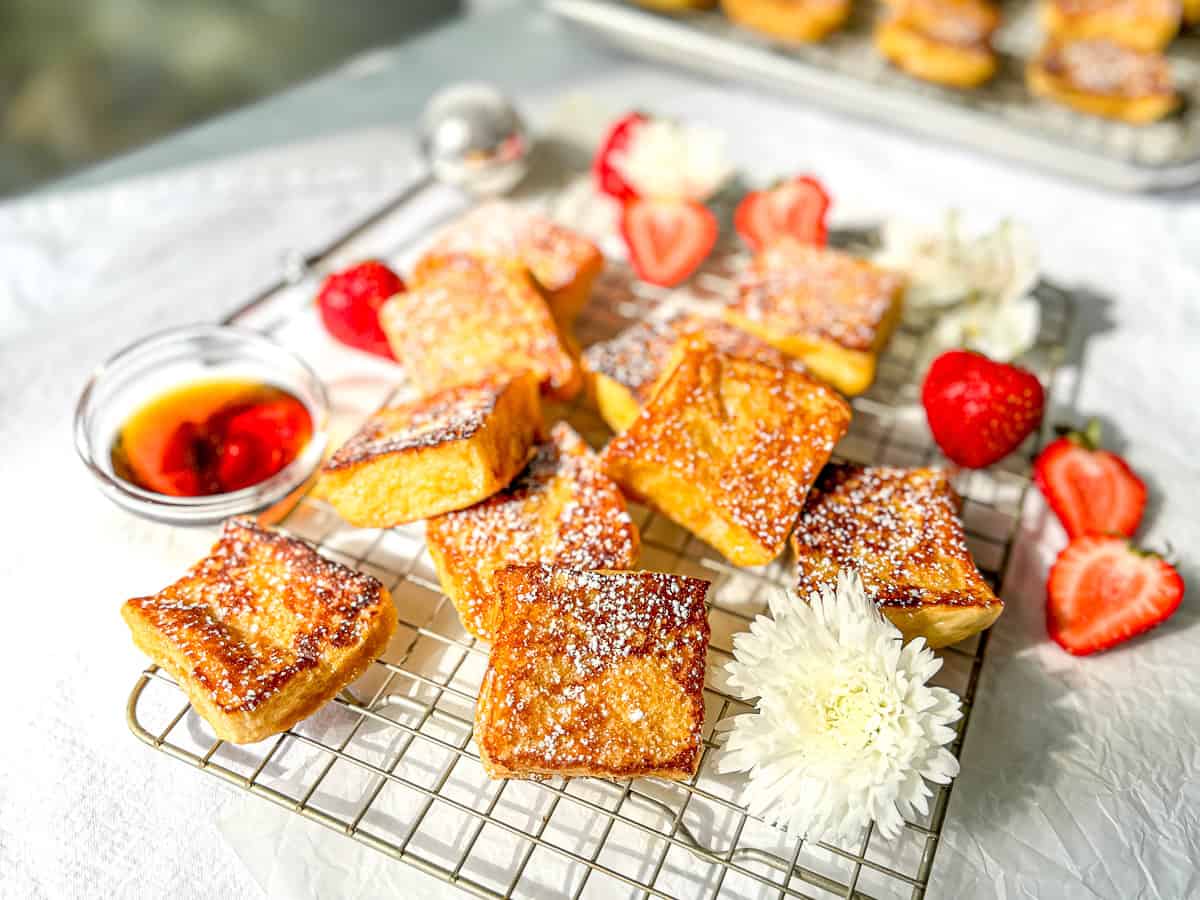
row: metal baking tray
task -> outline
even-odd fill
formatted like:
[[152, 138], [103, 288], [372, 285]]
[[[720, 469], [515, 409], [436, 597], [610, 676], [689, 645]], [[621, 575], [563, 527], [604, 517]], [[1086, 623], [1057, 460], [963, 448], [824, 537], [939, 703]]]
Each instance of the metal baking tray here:
[[1200, 183], [1200, 36], [1183, 36], [1169, 48], [1168, 54], [1183, 102], [1181, 110], [1157, 124], [1134, 126], [1091, 117], [1031, 97], [1022, 79], [1024, 62], [1035, 51], [1041, 37], [1030, 6], [1005, 8], [1005, 22], [995, 38], [1002, 65], [996, 79], [973, 91], [953, 90], [915, 80], [889, 66], [871, 45], [872, 11], [860, 7], [846, 27], [818, 45], [785, 45], [732, 24], [719, 10], [672, 16], [642, 9], [625, 0], [546, 0], [546, 7], [570, 23], [632, 53], [690, 69], [711, 77], [715, 74], [798, 95], [815, 104], [1124, 191], [1168, 190]]
[[[790, 554], [764, 568], [738, 569], [693, 536], [648, 509], [630, 504], [642, 536], [641, 568], [702, 576], [712, 581], [704, 751], [697, 773], [689, 781], [568, 779], [494, 782], [485, 777], [472, 736], [473, 713], [488, 648], [465, 632], [432, 567], [421, 524], [381, 530], [348, 527], [321, 501], [304, 496], [281, 522], [284, 530], [312, 542], [323, 554], [382, 579], [396, 601], [400, 624], [390, 648], [363, 677], [317, 715], [262, 743], [240, 747], [217, 739], [167, 673], [152, 665], [137, 677], [126, 706], [133, 735], [156, 750], [480, 897], [833, 898], [918, 900], [926, 894], [947, 813], [952, 785], [936, 785], [928, 814], [908, 820], [897, 839], [885, 842], [872, 828], [853, 844], [806, 841], [752, 818], [737, 801], [741, 776], [720, 775], [715, 768], [714, 723], [747, 707], [725, 690], [719, 670], [731, 657], [731, 638], [767, 607], [768, 594], [787, 589], [794, 576]], [[321, 275], [355, 258], [377, 257], [402, 267], [418, 250], [399, 220], [410, 195], [390, 199], [375, 215], [304, 260], [292, 279], [249, 301], [229, 318], [297, 349], [326, 343], [311, 302]], [[854, 402], [854, 419], [835, 455], [854, 462], [914, 466], [944, 463], [922, 420], [914, 417], [924, 326], [905, 322], [883, 352], [875, 385]], [[728, 239], [685, 286], [671, 291], [641, 282], [619, 261], [610, 260], [575, 328], [583, 345], [606, 338], [669, 304], [713, 305], [733, 291], [733, 274], [745, 258]], [[996, 467], [956, 476], [969, 547], [987, 581], [1002, 588], [1029, 485], [1029, 465], [1041, 439], [1036, 436]], [[1071, 295], [1045, 282], [1036, 289], [1043, 315], [1037, 344], [1026, 359], [1052, 394], [1076, 306]], [[986, 632], [943, 651], [938, 682], [962, 696], [964, 714], [951, 750], [961, 753], [989, 638]], [[581, 400], [547, 410], [547, 421], [564, 416], [591, 445], [599, 448], [611, 434], [593, 409]], [[831, 239], [846, 246], [870, 241], [871, 231], [836, 232]], [[346, 372], [316, 365], [327, 385], [359, 381]], [[557, 189], [528, 199], [554, 212]], [[381, 381], [373, 398], [384, 404], [394, 387]]]

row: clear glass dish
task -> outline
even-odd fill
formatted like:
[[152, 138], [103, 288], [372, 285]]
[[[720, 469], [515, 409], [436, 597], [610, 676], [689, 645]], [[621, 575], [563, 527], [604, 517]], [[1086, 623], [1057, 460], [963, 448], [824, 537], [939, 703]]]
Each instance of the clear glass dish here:
[[[265, 508], [279, 501], [305, 482], [321, 464], [327, 440], [328, 399], [323, 384], [305, 361], [257, 332], [231, 326], [201, 325], [168, 330], [142, 339], [113, 356], [93, 373], [79, 398], [74, 423], [76, 450], [106, 496], [121, 507], [140, 516], [176, 525], [207, 525], [231, 516]], [[277, 386], [294, 394], [307, 408], [313, 422], [313, 437], [291, 464], [262, 482], [234, 492], [201, 497], [173, 497], [146, 490], [116, 475], [111, 460], [111, 447], [120, 427], [143, 405], [168, 390], [194, 381], [221, 378], [253, 380]]]

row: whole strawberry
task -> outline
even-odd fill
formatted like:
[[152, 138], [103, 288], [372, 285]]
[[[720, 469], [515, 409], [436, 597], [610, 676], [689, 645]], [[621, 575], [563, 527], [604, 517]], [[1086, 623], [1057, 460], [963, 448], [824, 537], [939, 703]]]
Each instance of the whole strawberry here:
[[1100, 422], [1092, 420], [1083, 432], [1073, 432], [1052, 442], [1039, 454], [1034, 467], [1035, 481], [1071, 538], [1089, 534], [1133, 536], [1141, 522], [1147, 499], [1146, 486], [1119, 455], [1100, 447]]
[[1044, 391], [1035, 374], [1016, 366], [995, 362], [974, 351], [952, 350], [939, 355], [931, 364], [922, 387], [922, 401], [934, 439], [949, 459], [966, 468], [981, 468], [996, 462], [1018, 447], [1040, 424], [1044, 409]]
[[368, 260], [327, 276], [316, 299], [324, 327], [337, 341], [352, 347], [390, 359], [395, 359], [379, 322], [379, 308], [391, 297], [405, 290], [404, 281], [385, 264], [376, 260]]

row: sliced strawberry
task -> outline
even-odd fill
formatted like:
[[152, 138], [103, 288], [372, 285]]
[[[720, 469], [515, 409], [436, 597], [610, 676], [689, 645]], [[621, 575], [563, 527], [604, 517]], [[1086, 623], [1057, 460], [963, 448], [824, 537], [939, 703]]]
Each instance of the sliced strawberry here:
[[1035, 481], [1071, 538], [1087, 535], [1118, 535], [1132, 538], [1140, 523], [1145, 509], [1147, 493], [1145, 485], [1122, 458], [1113, 452], [1100, 449], [1100, 423], [1092, 419], [1083, 433], [1075, 432], [1054, 441], [1039, 455], [1034, 468]]
[[612, 163], [612, 155], [628, 146], [638, 126], [648, 120], [645, 116], [637, 112], [630, 112], [613, 124], [601, 143], [593, 162], [592, 168], [597, 187], [602, 192], [624, 203], [637, 198], [637, 193], [625, 180]]
[[1173, 614], [1182, 600], [1184, 585], [1179, 573], [1168, 563], [1156, 555], [1139, 550], [1123, 539], [1116, 537], [1085, 536], [1074, 539], [1062, 552], [1051, 569], [1048, 583], [1047, 626], [1051, 638], [1073, 655], [1085, 655], [1109, 648], [1159, 624]]
[[753, 251], [757, 252], [782, 237], [791, 237], [805, 244], [824, 246], [827, 241], [826, 217], [831, 201], [827, 192], [818, 180], [810, 176], [800, 176], [783, 182], [768, 190], [747, 192], [735, 210], [734, 223], [738, 233]]
[[621, 222], [621, 233], [629, 252], [632, 265], [642, 279], [653, 284], [670, 287], [682, 282], [696, 270], [712, 250], [718, 235], [718, 224], [714, 215], [701, 203], [683, 199], [638, 199], [624, 206]]
[[951, 350], [940, 355], [931, 363], [922, 387], [922, 401], [933, 437], [946, 456], [957, 464], [971, 468], [982, 468], [999, 460], [1015, 449], [1040, 423], [1044, 407], [1044, 394], [1041, 384], [1033, 373], [1016, 366], [994, 362], [981, 354], [964, 350]]
[[317, 304], [325, 328], [336, 340], [351, 347], [390, 359], [394, 358], [386, 337], [379, 323], [379, 308], [391, 297], [406, 289], [403, 280], [385, 264], [374, 260], [368, 260], [327, 277], [317, 297]]

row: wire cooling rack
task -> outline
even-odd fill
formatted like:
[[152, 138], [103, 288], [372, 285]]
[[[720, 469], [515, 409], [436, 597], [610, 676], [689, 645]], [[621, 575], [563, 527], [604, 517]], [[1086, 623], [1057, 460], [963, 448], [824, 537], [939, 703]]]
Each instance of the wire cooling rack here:
[[[704, 752], [696, 775], [685, 784], [649, 779], [613, 783], [595, 779], [494, 782], [485, 777], [472, 737], [473, 711], [488, 652], [461, 627], [452, 603], [442, 595], [419, 525], [383, 530], [351, 529], [321, 502], [304, 497], [283, 521], [284, 529], [315, 544], [325, 555], [378, 577], [392, 592], [401, 622], [389, 650], [365, 675], [322, 711], [285, 733], [255, 745], [239, 746], [218, 741], [167, 674], [152, 665], [139, 677], [127, 702], [128, 725], [138, 738], [162, 752], [480, 896], [920, 898], [928, 885], [952, 787], [938, 787], [927, 815], [907, 822], [899, 838], [886, 842], [870, 828], [852, 845], [804, 841], [748, 816], [738, 801], [742, 777], [716, 774], [714, 724], [747, 708], [725, 689], [723, 666], [731, 657], [731, 638], [766, 608], [768, 593], [788, 587], [794, 563], [788, 557], [762, 568], [735, 568], [694, 537], [646, 508], [630, 508], [642, 532], [641, 568], [707, 577], [712, 631], [705, 694]], [[905, 323], [891, 340], [872, 390], [854, 401], [854, 420], [836, 455], [857, 462], [917, 465], [942, 463], [916, 404], [916, 380], [923, 361], [923, 326]], [[969, 544], [984, 577], [1001, 588], [1028, 483], [1027, 472], [1036, 437], [997, 467], [956, 477]], [[609, 336], [627, 323], [675, 304], [711, 304], [730, 292], [738, 252], [724, 245], [685, 289], [671, 292], [638, 282], [620, 263], [610, 263], [576, 328], [583, 344]], [[1050, 386], [1069, 330], [1072, 303], [1065, 291], [1041, 285], [1042, 326], [1030, 363]], [[987, 643], [987, 633], [941, 652], [945, 663], [937, 681], [962, 695], [964, 714], [953, 750], [961, 751]], [[322, 335], [307, 300], [263, 326], [285, 343]], [[594, 447], [608, 439], [608, 428], [585, 403], [549, 410], [547, 418], [564, 415]], [[399, 202], [371, 219], [374, 228], [398, 210]], [[311, 259], [317, 273], [330, 260]], [[391, 394], [380, 386], [378, 403]]]

